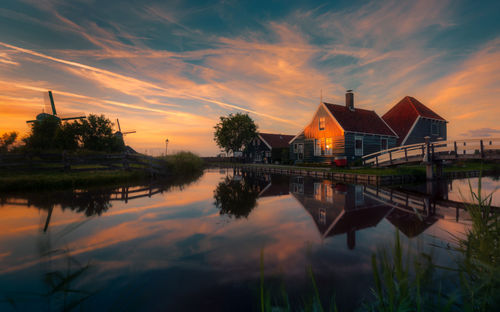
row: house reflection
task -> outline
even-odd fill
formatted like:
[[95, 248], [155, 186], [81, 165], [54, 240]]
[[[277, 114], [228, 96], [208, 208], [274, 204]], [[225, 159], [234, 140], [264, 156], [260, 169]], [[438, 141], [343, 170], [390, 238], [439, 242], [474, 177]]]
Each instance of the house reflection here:
[[356, 231], [375, 226], [390, 212], [391, 208], [376, 201], [364, 196], [364, 189], [362, 185], [350, 185], [342, 183], [337, 183], [327, 180], [318, 180], [308, 177], [293, 177], [290, 181], [290, 192], [311, 216], [315, 223], [317, 228], [323, 239], [332, 236], [343, 234], [345, 233], [347, 237], [347, 245], [349, 249], [354, 249], [356, 242]]

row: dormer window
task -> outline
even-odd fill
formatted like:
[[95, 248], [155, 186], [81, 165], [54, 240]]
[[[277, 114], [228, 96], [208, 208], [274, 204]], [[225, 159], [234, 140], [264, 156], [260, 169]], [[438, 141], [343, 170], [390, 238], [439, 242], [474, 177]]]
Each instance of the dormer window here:
[[319, 130], [324, 130], [325, 128], [325, 117], [320, 117], [319, 120]]

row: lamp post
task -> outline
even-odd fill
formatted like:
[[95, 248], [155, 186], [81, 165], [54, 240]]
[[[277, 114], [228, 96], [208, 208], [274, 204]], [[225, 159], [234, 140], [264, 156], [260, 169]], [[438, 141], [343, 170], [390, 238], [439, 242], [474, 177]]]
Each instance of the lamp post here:
[[165, 155], [167, 155], [168, 151], [168, 145], [169, 141], [170, 140], [166, 139], [165, 144], [166, 144]]

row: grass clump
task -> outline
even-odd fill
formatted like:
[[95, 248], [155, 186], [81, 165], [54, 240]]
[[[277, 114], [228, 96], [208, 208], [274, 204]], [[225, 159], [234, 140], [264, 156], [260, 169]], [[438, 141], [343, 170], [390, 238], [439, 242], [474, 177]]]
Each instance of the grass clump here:
[[166, 161], [168, 171], [175, 175], [188, 175], [197, 173], [203, 170], [204, 163], [202, 159], [197, 155], [191, 152], [187, 151], [182, 151], [174, 154], [160, 157]]

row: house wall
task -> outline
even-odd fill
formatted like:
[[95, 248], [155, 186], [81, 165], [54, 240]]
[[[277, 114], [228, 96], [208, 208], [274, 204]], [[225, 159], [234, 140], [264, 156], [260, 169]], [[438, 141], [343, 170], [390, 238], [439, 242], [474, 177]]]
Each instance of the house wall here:
[[[256, 138], [250, 145], [245, 148], [244, 156], [246, 161], [249, 162], [260, 162], [260, 163], [264, 162], [265, 158], [265, 152], [270, 152], [270, 150], [266, 144], [262, 142], [261, 138]], [[260, 159], [259, 161], [258, 155], [260, 155]]]
[[[299, 162], [297, 153], [294, 153], [293, 144], [296, 143], [300, 143], [304, 144], [304, 157], [303, 162], [330, 162], [334, 160], [335, 156], [344, 155], [344, 149], [345, 141], [343, 135], [343, 131], [336, 121], [332, 119], [329, 112], [321, 105], [314, 116], [312, 120], [305, 128], [302, 134], [293, 141], [290, 146], [290, 160]], [[320, 156], [314, 155], [314, 139], [325, 139], [327, 138], [332, 138], [332, 155], [328, 155]], [[325, 126], [323, 130], [320, 130], [319, 123], [321, 117], [325, 117]]]
[[[439, 138], [446, 140], [447, 138], [447, 127], [446, 122], [425, 118], [419, 118], [415, 126], [404, 143], [404, 145], [407, 145], [421, 143], [425, 142], [424, 136], [431, 136], [431, 141], [435, 141]], [[437, 135], [433, 135], [431, 132], [432, 123], [437, 125], [438, 133]]]
[[345, 145], [345, 154], [349, 160], [353, 160], [360, 157], [355, 157], [355, 137], [363, 137], [363, 155], [366, 155], [377, 152], [381, 150], [381, 138], [388, 138], [388, 148], [396, 147], [397, 141], [396, 137], [390, 137], [378, 135], [366, 134], [361, 134], [349, 132], [345, 132], [345, 138], [346, 142]]

